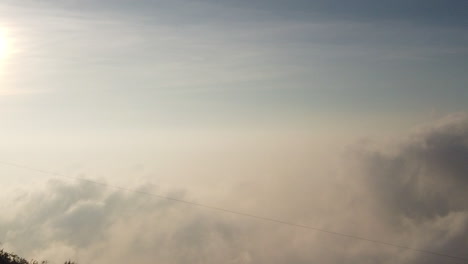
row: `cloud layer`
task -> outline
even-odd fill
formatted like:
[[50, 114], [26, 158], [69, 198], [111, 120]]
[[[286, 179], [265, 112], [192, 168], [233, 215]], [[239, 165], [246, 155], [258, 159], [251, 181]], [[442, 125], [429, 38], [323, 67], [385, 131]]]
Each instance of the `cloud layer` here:
[[[291, 263], [448, 263], [449, 259], [342, 237], [246, 218], [241, 216], [219, 213], [136, 193], [119, 191], [85, 182], [74, 183], [52, 180], [44, 188], [18, 194], [8, 212], [0, 217], [0, 239], [4, 246], [28, 257], [45, 258], [57, 262], [71, 258], [83, 263]], [[272, 176], [269, 182], [235, 187], [223, 197], [219, 197], [229, 208], [325, 229], [411, 247], [461, 256], [468, 247], [468, 162], [468, 115], [455, 114], [424, 128], [393, 146], [393, 150], [373, 148], [363, 144], [352, 147], [346, 156], [348, 161], [337, 161], [340, 166], [317, 178], [313, 169], [295, 170], [295, 174], [284, 173]], [[158, 193], [193, 201], [196, 195], [185, 191], [167, 191], [141, 187], [141, 191]]]

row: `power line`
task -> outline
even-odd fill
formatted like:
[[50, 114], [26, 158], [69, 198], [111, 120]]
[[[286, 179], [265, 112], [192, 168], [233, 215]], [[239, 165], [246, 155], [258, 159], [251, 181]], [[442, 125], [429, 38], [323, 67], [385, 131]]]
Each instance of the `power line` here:
[[99, 185], [107, 188], [111, 188], [123, 191], [136, 193], [185, 204], [217, 211], [227, 213], [233, 214], [256, 219], [285, 225], [307, 229], [342, 237], [364, 241], [411, 251], [417, 252], [423, 254], [427, 254], [453, 259], [451, 260], [462, 261], [468, 264], [468, 258], [446, 254], [439, 252], [415, 248], [397, 244], [367, 238], [319, 228], [309, 226], [285, 221], [278, 219], [271, 218], [233, 210], [217, 207], [195, 202], [175, 198], [157, 194], [113, 185], [80, 177], [75, 177], [53, 172], [22, 165], [8, 162], [0, 161], [0, 164], [28, 170], [50, 175], [67, 178]]

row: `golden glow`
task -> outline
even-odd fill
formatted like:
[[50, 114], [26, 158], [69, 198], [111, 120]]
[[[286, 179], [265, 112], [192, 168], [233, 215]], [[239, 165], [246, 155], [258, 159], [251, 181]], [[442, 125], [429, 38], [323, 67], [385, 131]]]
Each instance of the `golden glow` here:
[[[6, 57], [8, 56], [11, 51], [9, 40], [5, 29], [0, 27], [0, 81], [1, 81], [3, 73], [5, 72], [6, 61]], [[3, 90], [3, 87], [0, 87], [1, 90]], [[0, 86], [2, 86], [1, 82]]]
[[6, 57], [8, 53], [9, 49], [7, 34], [6, 34], [5, 30], [4, 30], [0, 28], [0, 59], [2, 59]]

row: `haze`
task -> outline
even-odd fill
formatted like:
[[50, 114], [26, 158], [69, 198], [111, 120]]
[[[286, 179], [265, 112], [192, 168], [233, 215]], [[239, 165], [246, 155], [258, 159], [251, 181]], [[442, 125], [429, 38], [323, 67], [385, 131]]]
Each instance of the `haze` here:
[[[467, 258], [468, 238], [468, 87], [468, 2], [463, 0], [372, 1], [368, 0], [264, 1], [191, 0], [25, 1], [2, 0], [0, 6], [0, 163], [10, 163], [166, 196], [409, 247]], [[60, 263], [68, 259], [83, 263], [448, 263], [446, 258], [233, 215], [198, 208], [94, 184], [2, 164], [0, 168], [0, 246], [30, 258]]]

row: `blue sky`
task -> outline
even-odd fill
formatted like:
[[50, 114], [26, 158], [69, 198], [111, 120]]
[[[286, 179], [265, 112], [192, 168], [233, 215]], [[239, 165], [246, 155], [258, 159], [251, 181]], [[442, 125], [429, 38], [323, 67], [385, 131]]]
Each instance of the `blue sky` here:
[[[245, 122], [256, 123], [263, 120], [281, 125], [288, 120], [301, 123], [312, 122], [309, 117], [316, 115], [337, 118], [344, 115], [355, 119], [392, 115], [427, 119], [427, 112], [447, 113], [466, 110], [467, 90], [466, 63], [467, 45], [465, 1], [453, 1], [449, 4], [439, 1], [380, 2], [370, 1], [291, 1], [286, 4], [280, 1], [170, 1], [141, 1], [134, 3], [123, 1], [74, 1], [6, 2], [1, 5], [2, 26], [7, 31], [14, 50], [7, 60], [1, 87], [5, 94], [16, 94], [2, 97], [2, 102], [42, 115], [41, 121], [53, 126], [65, 125], [69, 116], [95, 127], [101, 122], [118, 127], [153, 125], [157, 127], [176, 123], [215, 124]], [[408, 125], [420, 120], [407, 120]]]

